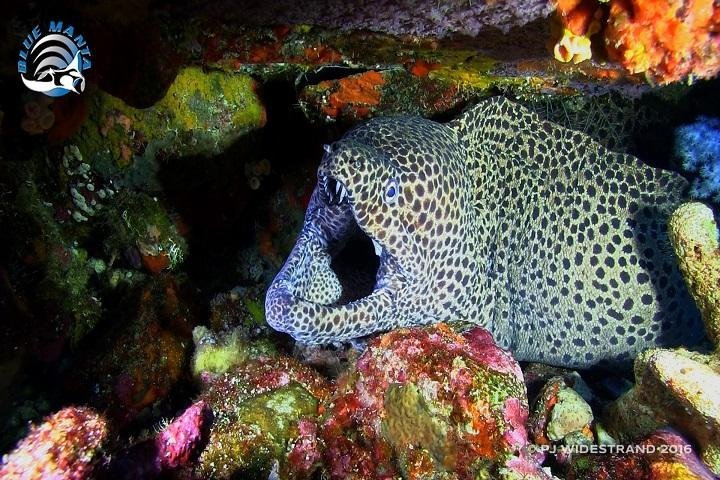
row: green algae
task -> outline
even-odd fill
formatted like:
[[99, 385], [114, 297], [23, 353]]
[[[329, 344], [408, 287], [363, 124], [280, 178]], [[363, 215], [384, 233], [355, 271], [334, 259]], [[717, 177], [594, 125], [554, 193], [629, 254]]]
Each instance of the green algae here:
[[499, 77], [492, 75], [491, 71], [497, 63], [495, 60], [478, 55], [476, 51], [450, 50], [437, 55], [432, 59], [441, 64], [439, 68], [428, 73], [429, 78], [456, 85], [463, 88], [483, 91], [488, 89], [496, 83]]
[[257, 339], [250, 341], [243, 338], [242, 329], [238, 328], [218, 339], [207, 327], [199, 326], [193, 330], [193, 336], [196, 346], [193, 362], [193, 372], [197, 377], [204, 372], [219, 374], [225, 373], [233, 367], [252, 359], [277, 355], [276, 349], [268, 339]]
[[473, 388], [470, 393], [472, 398], [488, 402], [499, 426], [506, 424], [503, 414], [506, 400], [510, 398], [525, 399], [527, 396], [524, 384], [513, 375], [501, 373], [490, 369], [482, 365], [476, 365], [473, 384]]
[[316, 399], [298, 383], [292, 382], [286, 386], [252, 397], [237, 405], [232, 412], [221, 412], [216, 418], [212, 429], [210, 442], [201, 456], [199, 469], [204, 478], [235, 478], [239, 475], [267, 475], [276, 459], [282, 463], [291, 440], [298, 435], [297, 425], [299, 420], [316, 414], [318, 405]]
[[246, 75], [217, 72], [205, 72], [199, 68], [190, 67], [181, 70], [162, 98], [150, 108], [138, 109], [126, 104], [118, 98], [99, 90], [91, 92], [87, 101], [89, 114], [82, 128], [72, 139], [89, 163], [103, 178], [116, 177], [125, 186], [155, 190], [160, 189], [155, 177], [161, 163], [172, 157], [193, 156], [209, 156], [221, 153], [242, 135], [264, 123], [264, 109], [255, 92], [254, 80]]
[[244, 299], [245, 306], [248, 311], [250, 315], [250, 323], [257, 326], [265, 325], [266, 321], [265, 320], [264, 304], [260, 301], [249, 298]]
[[195, 144], [190, 144], [190, 153], [218, 153], [224, 150], [237, 136], [262, 122], [263, 108], [254, 92], [254, 81], [247, 75], [231, 75], [221, 72], [204, 72], [198, 68], [187, 68], [180, 71], [164, 97], [154, 108], [154, 115], [148, 115], [149, 122], [162, 120], [153, 126], [168, 129], [176, 128], [183, 132], [192, 133], [191, 137]]

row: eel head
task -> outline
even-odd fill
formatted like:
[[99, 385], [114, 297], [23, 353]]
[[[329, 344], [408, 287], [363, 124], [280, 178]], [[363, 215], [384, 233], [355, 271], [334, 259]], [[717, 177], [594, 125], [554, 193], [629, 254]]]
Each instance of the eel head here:
[[[303, 228], [290, 255], [266, 293], [266, 314], [268, 323], [277, 330], [288, 333], [301, 342], [314, 344], [348, 340], [402, 324], [398, 317], [400, 299], [412, 294], [415, 273], [423, 268], [419, 265], [413, 236], [408, 234], [406, 224], [412, 209], [407, 199], [411, 188], [401, 165], [393, 157], [393, 150], [351, 134], [331, 145], [325, 145], [325, 154], [318, 170], [318, 181], [307, 211]], [[348, 270], [347, 263], [365, 270], [365, 277], [358, 271]], [[356, 247], [355, 251], [347, 252], [350, 244]]]

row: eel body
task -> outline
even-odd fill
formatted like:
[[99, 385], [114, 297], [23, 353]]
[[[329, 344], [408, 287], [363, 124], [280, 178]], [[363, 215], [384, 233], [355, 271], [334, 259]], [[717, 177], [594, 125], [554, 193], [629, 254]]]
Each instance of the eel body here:
[[[398, 327], [458, 320], [483, 326], [519, 359], [578, 368], [602, 364], [627, 364], [643, 348], [693, 343], [704, 336], [700, 316], [686, 289], [669, 244], [666, 223], [673, 210], [682, 201], [688, 183], [676, 173], [650, 167], [632, 156], [611, 152], [585, 135], [540, 119], [536, 114], [499, 96], [482, 102], [446, 125], [417, 117], [379, 117], [356, 127], [325, 150], [303, 228], [289, 257], [266, 293], [266, 312], [268, 324], [307, 344], [342, 341]], [[370, 239], [378, 256], [376, 277], [362, 297], [348, 299], [345, 285], [334, 260], [344, 244], [359, 232]]]

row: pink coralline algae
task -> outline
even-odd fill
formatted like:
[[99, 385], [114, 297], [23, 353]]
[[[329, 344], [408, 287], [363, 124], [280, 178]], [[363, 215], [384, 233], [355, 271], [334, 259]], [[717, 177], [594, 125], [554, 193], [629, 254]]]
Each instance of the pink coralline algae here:
[[67, 407], [49, 416], [40, 424], [33, 427], [28, 435], [18, 443], [17, 447], [4, 458], [0, 467], [0, 478], [7, 480], [21, 479], [26, 480], [57, 479], [79, 480], [93, 478], [93, 472], [100, 457], [100, 449], [107, 437], [108, 431], [105, 419], [91, 409], [83, 407]]
[[163, 469], [174, 469], [188, 464], [199, 452], [199, 448], [206, 439], [212, 417], [212, 413], [209, 407], [201, 401], [194, 404], [175, 420], [156, 437], [154, 442], [158, 453], [157, 461]]
[[325, 447], [324, 458], [331, 477], [349, 479], [395, 478], [400, 475], [412, 479], [437, 478], [438, 473], [445, 478], [465, 479], [483, 477], [514, 476], [531, 479], [548, 478], [529, 452], [525, 426], [528, 415], [526, 392], [519, 366], [510, 354], [497, 347], [487, 331], [477, 328], [460, 336], [445, 325], [441, 324], [429, 328], [399, 329], [375, 339], [357, 362], [355, 369], [340, 380], [337, 392], [327, 411], [320, 433]]
[[288, 463], [293, 466], [294, 471], [303, 472], [313, 472], [315, 466], [321, 464], [322, 460], [319, 447], [319, 442], [317, 436], [317, 423], [311, 419], [305, 418], [298, 421], [297, 427], [299, 434], [288, 454]]
[[111, 462], [104, 476], [108, 478], [143, 479], [155, 478], [162, 473], [190, 465], [197, 457], [205, 446], [209, 435], [209, 430], [213, 418], [212, 411], [205, 402], [199, 401], [191, 406], [153, 438], [137, 444]]

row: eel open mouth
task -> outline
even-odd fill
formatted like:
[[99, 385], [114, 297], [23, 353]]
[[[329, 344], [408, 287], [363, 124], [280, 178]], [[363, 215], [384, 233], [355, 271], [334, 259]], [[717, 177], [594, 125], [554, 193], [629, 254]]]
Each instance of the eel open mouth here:
[[327, 172], [323, 172], [322, 166], [317, 185], [307, 210], [304, 225], [293, 249], [282, 268], [268, 289], [266, 299], [266, 317], [269, 324], [276, 329], [290, 334], [298, 340], [308, 343], [325, 343], [359, 337], [376, 331], [380, 320], [392, 317], [399, 290], [406, 283], [399, 264], [381, 243], [371, 237], [359, 227], [354, 210], [352, 189], [347, 188], [344, 182]]
[[[329, 245], [328, 251], [331, 257], [330, 267], [338, 279], [342, 288], [342, 294], [334, 305], [343, 305], [367, 296], [374, 291], [383, 249], [377, 241], [373, 239], [357, 226], [354, 216], [350, 216], [346, 219], [352, 223], [348, 237], [343, 239], [338, 239]], [[341, 181], [331, 176], [324, 176], [320, 181], [324, 201], [328, 206], [348, 204], [352, 208], [347, 189]]]

